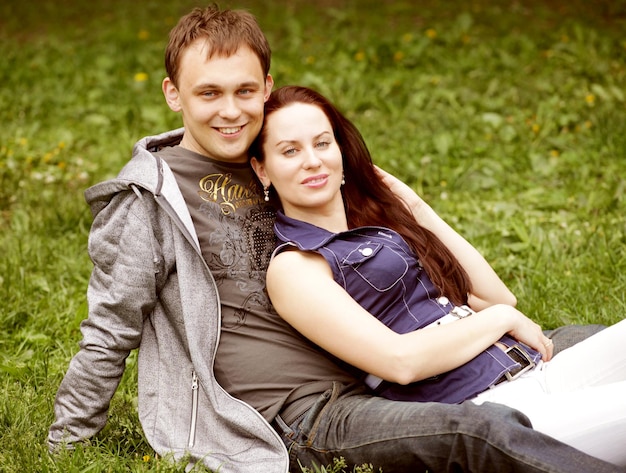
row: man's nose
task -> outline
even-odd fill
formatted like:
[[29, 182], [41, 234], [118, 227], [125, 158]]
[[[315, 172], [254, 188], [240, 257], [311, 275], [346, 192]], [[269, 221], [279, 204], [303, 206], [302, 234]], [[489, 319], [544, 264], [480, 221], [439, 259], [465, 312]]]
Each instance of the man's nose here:
[[225, 118], [231, 120], [238, 118], [241, 113], [241, 109], [238, 104], [236, 98], [232, 96], [224, 96], [219, 113], [220, 117]]

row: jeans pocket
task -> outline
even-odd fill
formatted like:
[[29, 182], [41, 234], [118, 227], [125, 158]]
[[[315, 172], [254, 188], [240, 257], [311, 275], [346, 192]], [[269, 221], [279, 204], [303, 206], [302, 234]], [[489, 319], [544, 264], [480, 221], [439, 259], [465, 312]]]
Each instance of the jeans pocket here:
[[320, 422], [327, 408], [333, 401], [337, 399], [344, 387], [343, 383], [333, 382], [333, 386], [322, 394], [301, 419], [295, 421], [291, 426], [303, 444], [309, 446], [314, 442]]

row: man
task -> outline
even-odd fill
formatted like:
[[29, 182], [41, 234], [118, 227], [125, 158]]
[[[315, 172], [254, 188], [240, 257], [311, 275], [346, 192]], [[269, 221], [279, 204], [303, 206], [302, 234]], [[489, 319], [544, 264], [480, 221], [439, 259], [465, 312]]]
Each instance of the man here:
[[[191, 11], [172, 31], [166, 53], [167, 76], [162, 89], [170, 109], [181, 113], [184, 128], [142, 139], [135, 147], [132, 159], [115, 179], [87, 189], [86, 196], [94, 217], [88, 248], [95, 267], [88, 287], [89, 315], [82, 325], [83, 339], [58, 392], [55, 404], [56, 419], [48, 435], [51, 450], [91, 437], [105, 425], [108, 406], [124, 371], [124, 362], [131, 350], [139, 348], [139, 416], [148, 441], [159, 454], [188, 459], [222, 472], [282, 472], [298, 470], [298, 461], [323, 463], [335, 456], [345, 456], [351, 464], [371, 462], [388, 473], [425, 466], [435, 471], [459, 468], [478, 471], [489, 461], [503, 471], [615, 471], [612, 467], [532, 431], [522, 415], [505, 408], [416, 404], [410, 423], [419, 434], [390, 443], [393, 448], [372, 448], [377, 445], [375, 431], [366, 449], [338, 449], [321, 453], [306, 450], [306, 438], [290, 457], [278, 431], [290, 429], [277, 419], [306, 419], [315, 427], [316, 413], [324, 409], [326, 394], [356, 386], [361, 389], [360, 372], [340, 364], [297, 334], [275, 314], [264, 291], [265, 270], [273, 245], [273, 211], [263, 200], [247, 162], [247, 150], [262, 125], [264, 103], [272, 88], [269, 44], [252, 16], [242, 11], [220, 11], [213, 7]], [[387, 443], [394, 427], [404, 428], [393, 419], [393, 404], [389, 410], [365, 419], [374, 431], [385, 426]], [[292, 388], [301, 371], [316, 375], [318, 381]]]

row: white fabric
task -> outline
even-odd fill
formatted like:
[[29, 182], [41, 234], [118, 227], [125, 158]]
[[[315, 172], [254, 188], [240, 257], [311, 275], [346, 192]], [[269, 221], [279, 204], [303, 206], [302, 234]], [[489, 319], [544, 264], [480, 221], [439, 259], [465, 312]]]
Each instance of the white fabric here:
[[618, 465], [626, 466], [626, 349], [626, 319], [561, 352], [547, 363], [541, 363], [533, 370], [510, 382], [504, 382], [477, 396], [472, 401], [477, 404], [492, 402], [504, 404], [519, 410], [528, 416], [536, 430], [543, 432], [589, 454]]

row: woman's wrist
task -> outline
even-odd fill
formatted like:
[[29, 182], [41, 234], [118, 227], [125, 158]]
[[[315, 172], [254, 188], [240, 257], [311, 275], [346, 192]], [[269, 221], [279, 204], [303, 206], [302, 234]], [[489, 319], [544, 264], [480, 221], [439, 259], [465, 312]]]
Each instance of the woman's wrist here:
[[495, 304], [479, 312], [481, 315], [488, 317], [490, 326], [494, 328], [498, 336], [503, 335], [514, 330], [516, 326], [516, 319], [517, 321], [516, 311], [513, 307], [505, 304]]

